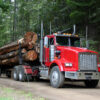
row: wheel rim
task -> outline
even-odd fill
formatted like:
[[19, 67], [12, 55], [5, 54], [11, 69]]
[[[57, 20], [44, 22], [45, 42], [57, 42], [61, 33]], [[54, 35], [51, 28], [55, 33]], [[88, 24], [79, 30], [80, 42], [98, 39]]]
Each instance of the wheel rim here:
[[18, 78], [17, 77], [17, 73], [15, 71], [14, 73], [14, 79]]
[[21, 71], [19, 74], [19, 80], [22, 80], [22, 76], [23, 78]]
[[57, 85], [58, 79], [59, 76], [57, 71], [54, 71], [52, 74], [52, 82], [55, 86], [56, 83]]

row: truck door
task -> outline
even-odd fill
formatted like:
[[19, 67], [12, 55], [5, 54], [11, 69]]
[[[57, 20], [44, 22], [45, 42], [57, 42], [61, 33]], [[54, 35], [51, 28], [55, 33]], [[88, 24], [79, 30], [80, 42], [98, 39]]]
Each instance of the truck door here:
[[50, 37], [45, 37], [44, 40], [44, 62], [46, 66], [49, 66], [50, 62], [50, 46], [53, 45], [54, 45], [54, 38]]

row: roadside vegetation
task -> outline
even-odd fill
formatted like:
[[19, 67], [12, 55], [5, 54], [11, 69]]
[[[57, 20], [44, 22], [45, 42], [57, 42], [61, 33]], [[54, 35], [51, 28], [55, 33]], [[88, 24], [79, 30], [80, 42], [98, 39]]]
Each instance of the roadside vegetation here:
[[28, 93], [23, 91], [12, 89], [14, 88], [9, 88], [4, 86], [0, 86], [0, 100], [46, 100], [46, 99], [41, 97], [37, 97], [33, 94], [28, 92]]

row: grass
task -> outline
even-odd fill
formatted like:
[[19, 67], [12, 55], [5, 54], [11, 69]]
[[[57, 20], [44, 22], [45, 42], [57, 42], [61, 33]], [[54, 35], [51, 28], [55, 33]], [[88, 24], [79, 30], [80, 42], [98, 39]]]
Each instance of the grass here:
[[45, 98], [39, 97], [34, 96], [33, 94], [29, 92], [27, 93], [24, 91], [14, 90], [16, 89], [10, 88], [3, 86], [1, 87], [0, 85], [0, 100], [47, 100]]

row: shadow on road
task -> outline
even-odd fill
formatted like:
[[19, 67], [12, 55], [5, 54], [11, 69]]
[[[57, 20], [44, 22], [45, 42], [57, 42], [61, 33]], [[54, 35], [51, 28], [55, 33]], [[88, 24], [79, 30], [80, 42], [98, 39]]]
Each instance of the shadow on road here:
[[[98, 86], [95, 88], [89, 88], [85, 87], [84, 83], [82, 82], [72, 82], [68, 81], [67, 83], [65, 80], [64, 86], [61, 88], [65, 89], [63, 88], [74, 89], [100, 89], [100, 86]], [[40, 82], [43, 83], [45, 85], [50, 86], [50, 81], [48, 80], [41, 79], [37, 82], [40, 83]], [[100, 83], [99, 82], [99, 84], [100, 84]]]
[[[83, 82], [69, 82], [69, 81], [65, 81], [64, 86], [62, 87], [62, 89], [66, 89], [67, 88], [67, 89], [90, 89], [85, 87], [84, 83]], [[50, 80], [47, 80], [47, 79], [40, 79], [38, 81], [32, 81], [30, 83], [39, 83], [45, 86], [50, 86]], [[2, 79], [4, 79], [4, 80], [7, 79], [10, 80], [9, 78], [6, 77], [6, 76], [1, 76], [0, 78]], [[100, 89], [100, 83], [99, 83], [97, 88], [91, 88], [91, 89]], [[13, 80], [11, 79], [11, 80]]]

